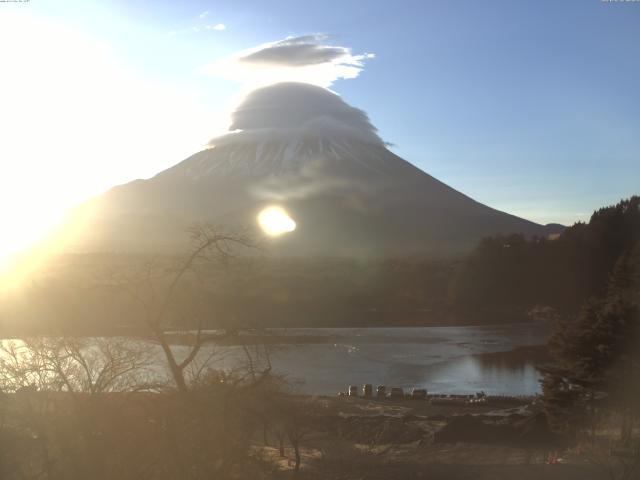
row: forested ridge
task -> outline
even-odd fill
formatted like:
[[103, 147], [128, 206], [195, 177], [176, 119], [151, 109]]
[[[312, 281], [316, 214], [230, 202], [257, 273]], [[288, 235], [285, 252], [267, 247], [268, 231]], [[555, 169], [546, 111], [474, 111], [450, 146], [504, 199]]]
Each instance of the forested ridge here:
[[451, 281], [449, 299], [452, 304], [468, 308], [491, 308], [495, 306], [516, 309], [528, 309], [538, 305], [551, 306], [565, 313], [576, 312], [588, 298], [602, 295], [606, 288], [609, 277], [619, 259], [634, 248], [640, 240], [640, 197], [634, 196], [615, 205], [602, 208], [594, 212], [588, 224], [580, 222], [568, 228], [556, 238], [549, 239], [536, 237], [528, 239], [521, 235], [515, 235], [487, 238], [458, 266]]
[[[294, 327], [386, 326], [470, 324], [527, 321], [536, 307], [551, 308], [565, 314], [575, 314], [587, 299], [604, 293], [609, 276], [619, 258], [640, 241], [640, 197], [636, 196], [595, 212], [588, 223], [576, 223], [555, 238], [526, 237], [515, 235], [486, 238], [466, 257], [436, 259], [413, 257], [384, 259], [308, 258], [280, 258], [270, 256], [269, 251], [255, 250], [234, 256], [226, 265], [209, 264], [199, 267], [199, 271], [181, 285], [179, 295], [180, 304], [171, 320], [176, 327], [182, 327], [180, 309], [197, 307], [208, 328], [223, 328], [283, 326]], [[121, 289], [113, 289], [114, 273], [122, 285], [143, 281], [148, 272], [161, 277], [175, 268], [181, 257], [103, 253], [59, 256], [31, 278], [19, 296], [12, 298], [5, 296], [0, 304], [0, 327], [10, 333], [17, 330], [33, 332], [72, 331], [78, 334], [116, 333], [135, 323], [140, 310]]]

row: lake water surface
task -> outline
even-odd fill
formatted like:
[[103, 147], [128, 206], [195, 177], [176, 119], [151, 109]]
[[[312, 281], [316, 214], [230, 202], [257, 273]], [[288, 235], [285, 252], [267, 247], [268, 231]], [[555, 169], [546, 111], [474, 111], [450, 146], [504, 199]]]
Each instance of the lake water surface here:
[[[489, 394], [530, 395], [539, 393], [539, 373], [535, 366], [544, 361], [541, 355], [544, 349], [534, 347], [544, 345], [549, 329], [541, 324], [514, 324], [494, 326], [426, 327], [406, 328], [331, 328], [270, 329], [271, 338], [261, 346], [245, 342], [247, 351], [241, 345], [205, 344], [192, 366], [194, 372], [204, 365], [217, 370], [246, 372], [248, 351], [261, 354], [268, 350], [268, 356], [251, 356], [255, 367], [264, 367], [268, 357], [273, 372], [285, 376], [299, 393], [328, 395], [347, 390], [349, 385], [382, 384], [388, 387], [425, 388], [432, 393], [472, 393], [483, 391]], [[150, 354], [148, 368], [135, 374], [153, 381], [170, 381], [165, 359], [159, 346], [142, 340]], [[179, 360], [188, 354], [189, 347], [182, 345], [172, 345]], [[141, 341], [124, 339], [128, 343]]]
[[[474, 393], [482, 390], [489, 394], [530, 395], [539, 393], [539, 373], [535, 368], [542, 360], [538, 350], [525, 347], [544, 345], [548, 331], [547, 326], [536, 324], [516, 324], [512, 325], [444, 327], [388, 328], [322, 328], [271, 330], [278, 335], [314, 337], [308, 341], [292, 345], [275, 345], [270, 354], [273, 371], [297, 382], [300, 393], [332, 395], [339, 391], [345, 391], [350, 384], [361, 385], [367, 383], [409, 388], [416, 387], [425, 388], [434, 393]], [[242, 346], [216, 346], [220, 355], [219, 368], [231, 368], [243, 358]]]

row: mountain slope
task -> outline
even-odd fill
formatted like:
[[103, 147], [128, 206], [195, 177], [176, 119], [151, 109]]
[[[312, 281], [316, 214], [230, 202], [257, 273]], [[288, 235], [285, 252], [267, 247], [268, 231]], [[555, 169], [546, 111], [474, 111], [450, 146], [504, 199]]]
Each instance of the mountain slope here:
[[93, 213], [82, 235], [75, 239], [75, 246], [83, 250], [134, 251], [173, 251], [185, 247], [185, 229], [194, 222], [207, 222], [232, 228], [255, 224], [257, 214], [267, 205], [283, 206], [297, 223], [296, 231], [273, 240], [269, 248], [274, 254], [297, 255], [346, 255], [351, 256], [423, 254], [450, 254], [470, 249], [481, 237], [501, 233], [523, 233], [529, 235], [547, 235], [545, 227], [482, 205], [430, 176], [388, 150], [363, 112], [347, 105], [336, 95], [324, 89], [302, 84], [279, 84], [253, 92], [234, 114], [232, 128], [239, 130], [212, 141], [210, 147], [147, 180], [139, 180], [115, 188], [92, 202]]

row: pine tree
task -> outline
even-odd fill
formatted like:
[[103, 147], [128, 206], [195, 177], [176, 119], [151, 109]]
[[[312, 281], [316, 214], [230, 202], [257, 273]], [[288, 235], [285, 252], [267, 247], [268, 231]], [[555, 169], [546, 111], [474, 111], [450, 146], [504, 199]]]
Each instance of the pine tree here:
[[565, 319], [559, 322], [550, 339], [549, 346], [553, 360], [552, 364], [544, 369], [542, 383], [545, 406], [552, 424], [557, 430], [574, 435], [583, 430], [593, 433], [600, 413], [605, 409], [618, 411], [624, 419], [628, 433], [640, 407], [640, 314], [640, 260], [640, 241], [634, 248], [620, 256], [608, 283], [606, 296], [602, 299], [592, 299], [585, 304], [576, 319]]

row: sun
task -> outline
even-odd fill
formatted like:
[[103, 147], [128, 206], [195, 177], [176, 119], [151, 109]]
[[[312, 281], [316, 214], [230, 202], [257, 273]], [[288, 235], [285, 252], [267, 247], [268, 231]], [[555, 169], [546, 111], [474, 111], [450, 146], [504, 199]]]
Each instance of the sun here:
[[276, 206], [269, 206], [261, 211], [258, 215], [257, 220], [259, 225], [266, 234], [270, 236], [277, 236], [294, 231], [296, 228], [296, 223], [283, 208]]

